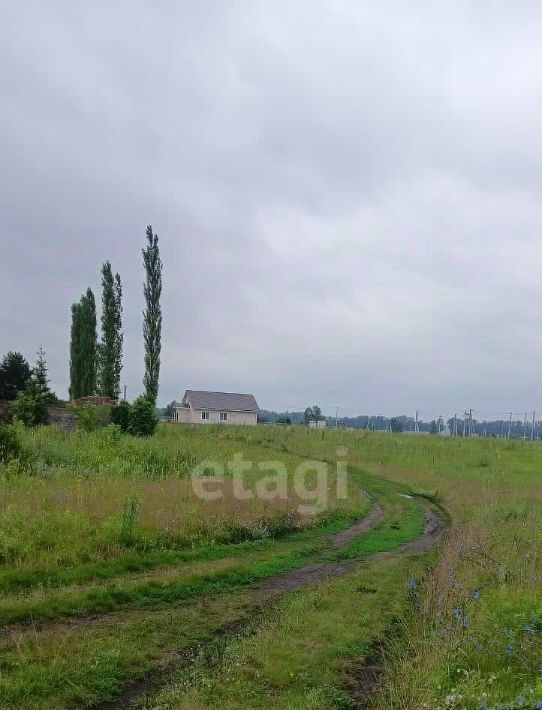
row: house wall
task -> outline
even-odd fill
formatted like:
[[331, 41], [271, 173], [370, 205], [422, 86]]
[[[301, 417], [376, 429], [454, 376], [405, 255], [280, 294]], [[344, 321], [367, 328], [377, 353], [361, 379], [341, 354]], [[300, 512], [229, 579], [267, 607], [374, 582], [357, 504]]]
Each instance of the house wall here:
[[227, 412], [228, 418], [226, 422], [221, 422], [219, 416], [221, 412], [209, 410], [209, 420], [201, 420], [201, 410], [183, 407], [180, 407], [175, 410], [178, 414], [178, 419], [175, 423], [208, 424], [214, 424], [218, 423], [223, 424], [246, 425], [257, 425], [257, 413], [253, 412]]

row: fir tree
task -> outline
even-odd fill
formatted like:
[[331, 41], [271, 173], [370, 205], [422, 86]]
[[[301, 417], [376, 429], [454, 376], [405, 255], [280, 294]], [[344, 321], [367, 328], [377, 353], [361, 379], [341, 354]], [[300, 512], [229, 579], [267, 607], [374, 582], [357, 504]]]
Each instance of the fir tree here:
[[152, 227], [148, 225], [146, 233], [148, 243], [143, 252], [143, 257], [146, 276], [146, 281], [144, 285], [145, 309], [143, 314], [144, 318], [143, 330], [144, 334], [145, 356], [145, 373], [143, 381], [145, 388], [146, 398], [154, 405], [157, 399], [159, 386], [162, 316], [160, 301], [162, 289], [162, 263], [160, 257], [157, 234], [153, 234]]
[[31, 369], [27, 361], [21, 353], [9, 351], [4, 357], [0, 363], [0, 400], [6, 400], [13, 401], [16, 397], [18, 392], [23, 391], [32, 373]]
[[39, 389], [47, 404], [51, 404], [57, 401], [57, 397], [51, 390], [49, 384], [48, 369], [45, 357], [45, 353], [41, 346], [37, 352], [37, 357], [36, 364], [33, 370], [33, 378], [36, 382]]

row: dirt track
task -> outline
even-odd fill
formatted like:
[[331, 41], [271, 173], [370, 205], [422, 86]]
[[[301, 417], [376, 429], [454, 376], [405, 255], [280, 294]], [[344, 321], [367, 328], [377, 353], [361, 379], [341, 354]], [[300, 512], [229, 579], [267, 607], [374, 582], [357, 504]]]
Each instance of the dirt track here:
[[[269, 597], [298, 590], [332, 577], [343, 575], [361, 563], [359, 559], [344, 560], [312, 563], [301, 568], [267, 578], [252, 587], [252, 594], [257, 604]], [[443, 520], [424, 502], [425, 523], [422, 535], [410, 542], [404, 544], [398, 549], [369, 556], [367, 560], [373, 560], [385, 556], [393, 556], [399, 554], [421, 554], [431, 549], [439, 540], [445, 529]], [[122, 710], [129, 707], [145, 694], [154, 692], [159, 686], [161, 674], [152, 673], [145, 677], [127, 685], [121, 695], [114, 700], [96, 706], [101, 710]], [[361, 708], [376, 685], [380, 671], [379, 665], [370, 665], [364, 660], [358, 664], [355, 672], [350, 678], [352, 697], [357, 707]], [[346, 529], [329, 537], [329, 548], [340, 549], [356, 537], [372, 529], [382, 518], [384, 511], [376, 502], [369, 514]], [[178, 655], [173, 664], [177, 668], [185, 662], [190, 662], [191, 650], [189, 649]], [[246, 621], [240, 620], [230, 627], [238, 631]], [[228, 629], [223, 636], [228, 637]]]
[[[344, 560], [315, 562], [293, 570], [270, 577], [256, 584], [253, 588], [255, 597], [259, 598], [274, 594], [280, 594], [297, 590], [324, 580], [331, 577], [343, 575], [359, 564], [359, 559], [348, 559]], [[429, 550], [437, 543], [444, 530], [444, 525], [442, 520], [428, 505], [424, 505], [425, 513], [425, 522], [423, 534], [411, 542], [403, 544], [400, 548], [387, 552], [377, 553], [366, 558], [372, 560], [387, 556], [407, 553], [420, 554]], [[349, 528], [335, 535], [330, 538], [330, 546], [336, 549], [343, 547], [350, 541], [359, 535], [371, 529], [381, 518], [384, 512], [377, 504], [365, 518], [355, 523]]]

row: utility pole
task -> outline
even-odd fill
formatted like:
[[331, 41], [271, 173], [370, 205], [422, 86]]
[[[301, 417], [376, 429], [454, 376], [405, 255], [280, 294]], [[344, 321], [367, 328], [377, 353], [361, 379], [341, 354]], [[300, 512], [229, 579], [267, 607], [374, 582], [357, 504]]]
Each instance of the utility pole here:
[[527, 420], [527, 415], [525, 412], [524, 417], [524, 422], [523, 437], [524, 441], [526, 438]]
[[509, 421], [508, 430], [507, 439], [510, 439], [511, 430], [511, 426], [513, 413], [511, 411], [509, 417]]
[[531, 435], [530, 440], [533, 441], [534, 439], [535, 421], [535, 416], [536, 412], [534, 411], [533, 410], [532, 422], [531, 431]]
[[456, 437], [457, 437], [457, 413], [454, 413], [454, 419], [453, 432], [453, 436]]
[[469, 436], [472, 436], [474, 433], [472, 418], [472, 409], [470, 409], [469, 412]]
[[462, 432], [463, 438], [465, 437], [466, 433], [466, 419], [467, 413], [465, 409], [463, 419], [463, 425]]
[[419, 421], [418, 416], [419, 418], [419, 414], [418, 410], [416, 410], [415, 417], [415, 432], [419, 432]]
[[339, 405], [337, 405], [336, 410], [335, 427], [338, 428], [338, 417]]
[[127, 393], [127, 387], [128, 386], [124, 385], [124, 392], [123, 401], [126, 401]]

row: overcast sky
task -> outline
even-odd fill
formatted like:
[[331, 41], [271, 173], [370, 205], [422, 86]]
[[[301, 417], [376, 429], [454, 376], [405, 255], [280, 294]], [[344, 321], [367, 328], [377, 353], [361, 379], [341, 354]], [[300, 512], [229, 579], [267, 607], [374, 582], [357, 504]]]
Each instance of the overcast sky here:
[[299, 409], [316, 402], [327, 412], [396, 414], [420, 409], [423, 414], [451, 413], [470, 407], [488, 412], [542, 410], [542, 12], [541, 3], [326, 0], [99, 2], [0, 2], [0, 241], [0, 353], [20, 349], [31, 361], [38, 346], [45, 348], [56, 393], [67, 395], [70, 306], [90, 284], [100, 300], [100, 266], [108, 258], [124, 282], [125, 361], [122, 379], [131, 398], [142, 391], [142, 248], [148, 223], [159, 233], [164, 270], [161, 402], [180, 398], [185, 388], [253, 392], [262, 408]]

